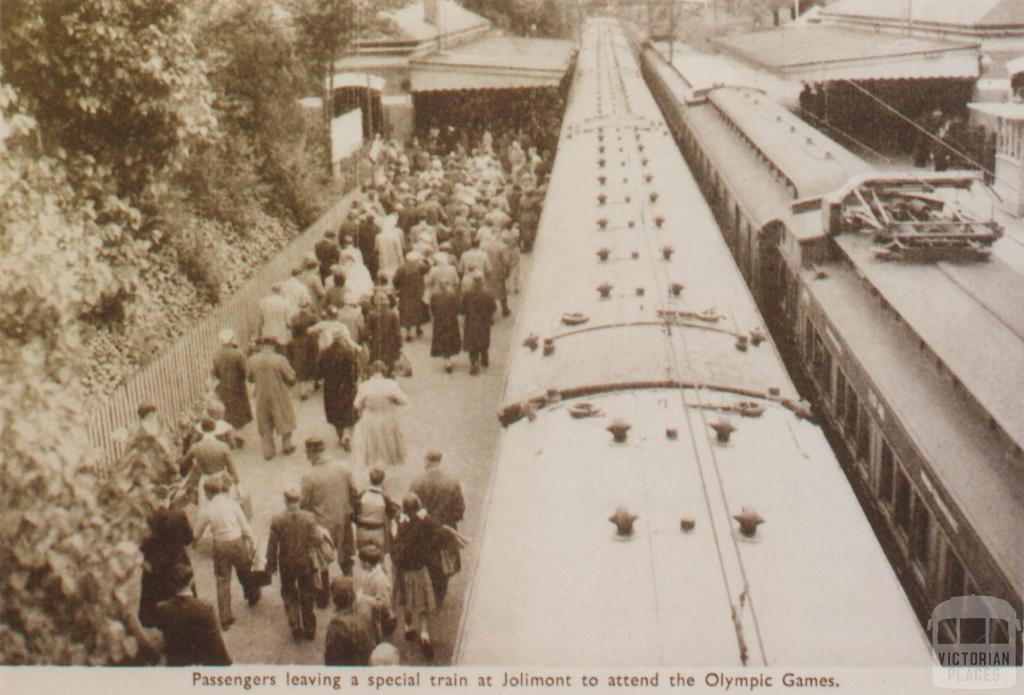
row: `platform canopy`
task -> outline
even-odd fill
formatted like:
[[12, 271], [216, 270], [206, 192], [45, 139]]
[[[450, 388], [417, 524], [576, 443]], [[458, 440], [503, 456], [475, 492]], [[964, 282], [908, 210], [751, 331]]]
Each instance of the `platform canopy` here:
[[449, 51], [443, 51], [411, 61], [411, 92], [557, 87], [568, 69], [574, 50], [572, 42], [552, 39], [537, 39], [492, 35]]
[[955, 43], [821, 26], [796, 28], [731, 35], [716, 40], [716, 44], [725, 50], [753, 64], [786, 78], [817, 82], [845, 80], [940, 79], [978, 79], [980, 43]]
[[328, 79], [324, 85], [332, 85], [334, 89], [355, 88], [359, 88], [370, 89], [376, 91], [382, 91], [385, 86], [385, 80], [377, 76], [364, 73], [350, 72], [335, 72], [333, 76], [333, 83]]

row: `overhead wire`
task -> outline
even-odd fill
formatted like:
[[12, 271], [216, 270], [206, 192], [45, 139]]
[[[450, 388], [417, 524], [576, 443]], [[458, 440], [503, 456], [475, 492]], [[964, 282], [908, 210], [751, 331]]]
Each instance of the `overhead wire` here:
[[[741, 616], [744, 605], [748, 605], [755, 630], [755, 634], [762, 662], [767, 665], [767, 656], [748, 578], [736, 538], [728, 530], [741, 576], [742, 588], [738, 598], [739, 607], [733, 602], [729, 576], [715, 521], [715, 515], [707, 480], [700, 462], [702, 457], [697, 446], [698, 436], [688, 414], [686, 420], [692, 446], [712, 529], [712, 534], [721, 571], [742, 661], [746, 664], [746, 641], [743, 634]], [[696, 388], [698, 415], [703, 425], [703, 434], [711, 455], [722, 503], [727, 515], [730, 508], [714, 446], [710, 439], [709, 428], [701, 395], [701, 388]], [[645, 234], [644, 240], [648, 248], [648, 256], [652, 271], [651, 275], [657, 287], [658, 300], [664, 308], [665, 287], [661, 281], [659, 272], [654, 263], [656, 252], [652, 247], [651, 234]], [[680, 360], [671, 338], [668, 343], [672, 368], [678, 381], [683, 382]], [[620, 88], [624, 94], [628, 91], [623, 76], [623, 69], [616, 54], [612, 53]], [[692, 362], [684, 331], [680, 330], [679, 335], [683, 347], [685, 360], [692, 370]], [[648, 230], [646, 202], [640, 202], [640, 215], [644, 222], [644, 229]], [[685, 390], [681, 390], [683, 407], [688, 413], [692, 410], [686, 402]], [[636, 177], [632, 177], [634, 192], [639, 193]], [[643, 200], [641, 196], [633, 196], [639, 201]]]

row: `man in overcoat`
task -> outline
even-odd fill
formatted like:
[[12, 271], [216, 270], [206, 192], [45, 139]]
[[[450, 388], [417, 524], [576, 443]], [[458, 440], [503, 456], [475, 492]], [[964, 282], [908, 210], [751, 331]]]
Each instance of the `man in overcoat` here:
[[490, 293], [500, 302], [503, 316], [509, 316], [511, 312], [507, 300], [507, 293], [506, 282], [509, 272], [510, 263], [508, 249], [505, 244], [498, 236], [494, 230], [482, 240], [480, 247], [487, 255], [489, 262], [489, 273], [485, 271], [485, 285]]
[[469, 353], [471, 365], [470, 374], [475, 375], [479, 373], [480, 366], [487, 368], [489, 364], [489, 351], [492, 317], [497, 308], [497, 304], [493, 296], [483, 286], [484, 274], [478, 270], [473, 276], [471, 288], [463, 294], [462, 311], [465, 317], [463, 336], [463, 347]]
[[261, 349], [249, 359], [247, 367], [247, 379], [255, 384], [255, 393], [257, 424], [260, 436], [263, 456], [269, 461], [276, 453], [274, 433], [280, 433], [282, 441], [282, 453], [287, 455], [296, 450], [290, 439], [296, 425], [294, 411], [287, 387], [295, 383], [296, 376], [285, 357], [275, 351], [275, 340], [266, 338], [261, 341]]
[[[346, 576], [351, 575], [354, 563], [355, 547], [352, 523], [354, 511], [359, 499], [359, 493], [350, 468], [341, 462], [326, 458], [324, 441], [318, 437], [310, 437], [305, 442], [306, 456], [312, 467], [302, 478], [300, 508], [313, 513], [319, 525], [329, 532], [336, 548], [338, 565]], [[319, 602], [322, 607], [327, 606], [329, 579], [325, 571], [321, 584], [323, 591]]]
[[312, 513], [300, 509], [301, 491], [297, 485], [291, 484], [284, 489], [285, 511], [272, 518], [267, 548], [266, 569], [271, 575], [280, 570], [280, 589], [293, 639], [297, 641], [314, 639], [316, 630], [314, 577], [315, 567], [311, 554], [318, 535], [316, 520]]
[[[425, 472], [411, 483], [409, 490], [420, 498], [422, 504], [428, 515], [441, 524], [455, 530], [465, 514], [465, 504], [461, 486], [458, 480], [441, 468], [442, 455], [439, 451], [431, 450], [426, 453]], [[449, 578], [461, 569], [461, 559], [457, 548], [453, 544], [441, 549], [441, 554], [447, 554], [447, 562], [442, 562], [439, 554], [437, 561], [431, 562], [428, 566], [437, 605], [441, 606], [446, 595]]]

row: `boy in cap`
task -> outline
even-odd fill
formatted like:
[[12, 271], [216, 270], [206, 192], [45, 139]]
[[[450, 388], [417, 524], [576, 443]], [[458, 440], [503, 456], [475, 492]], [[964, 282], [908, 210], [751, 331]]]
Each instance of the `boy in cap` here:
[[372, 608], [377, 639], [379, 641], [390, 636], [398, 624], [391, 607], [393, 592], [393, 583], [382, 563], [383, 554], [376, 545], [370, 544], [359, 549], [360, 571], [356, 579], [356, 589], [358, 596], [367, 602]]
[[337, 577], [332, 581], [330, 589], [336, 608], [336, 612], [327, 628], [325, 642], [325, 665], [368, 666], [370, 655], [377, 644], [371, 619], [368, 613], [358, 610], [356, 603], [356, 595], [351, 577]]

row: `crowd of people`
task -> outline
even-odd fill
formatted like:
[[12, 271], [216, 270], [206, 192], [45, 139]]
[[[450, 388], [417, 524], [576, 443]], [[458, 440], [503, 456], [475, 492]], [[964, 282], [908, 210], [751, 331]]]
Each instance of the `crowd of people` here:
[[[374, 181], [358, 193], [340, 228], [328, 232], [259, 305], [260, 335], [246, 354], [231, 329], [220, 331], [208, 404], [178, 454], [165, 442], [154, 406], [144, 404], [127, 449], [146, 461], [163, 504], [150, 516], [139, 610], [140, 625], [161, 630], [167, 665], [231, 663], [221, 633], [234, 624], [231, 593], [236, 576], [248, 605], [255, 606], [276, 575], [292, 637], [297, 643], [316, 638], [318, 607], [336, 606], [326, 628], [326, 664], [397, 664], [399, 653], [392, 639], [399, 625], [428, 661], [433, 659], [429, 620], [445, 599], [449, 579], [461, 569], [460, 549], [466, 541], [457, 529], [465, 511], [461, 485], [442, 468], [440, 451], [427, 452], [424, 473], [413, 481], [399, 503], [383, 487], [389, 468], [403, 464], [408, 456], [396, 409], [409, 402], [396, 377], [413, 375], [404, 347], [430, 330], [430, 353], [450, 375], [459, 354], [468, 352], [470, 376], [488, 368], [491, 324], [498, 314], [510, 316], [509, 295], [519, 292], [519, 255], [532, 249], [553, 150], [522, 143], [519, 132], [483, 133], [469, 148], [465, 141], [444, 142], [436, 130], [404, 147], [392, 142], [375, 146]], [[310, 467], [300, 481], [282, 489], [282, 510], [270, 522], [266, 552], [259, 553], [251, 499], [233, 455], [245, 442], [239, 432], [254, 419], [262, 455], [268, 461], [297, 449], [294, 399], [308, 400], [321, 391], [325, 421], [332, 427], [343, 454], [332, 456], [322, 436], [302, 441]], [[193, 567], [188, 548], [211, 535], [217, 606], [196, 595]]]

